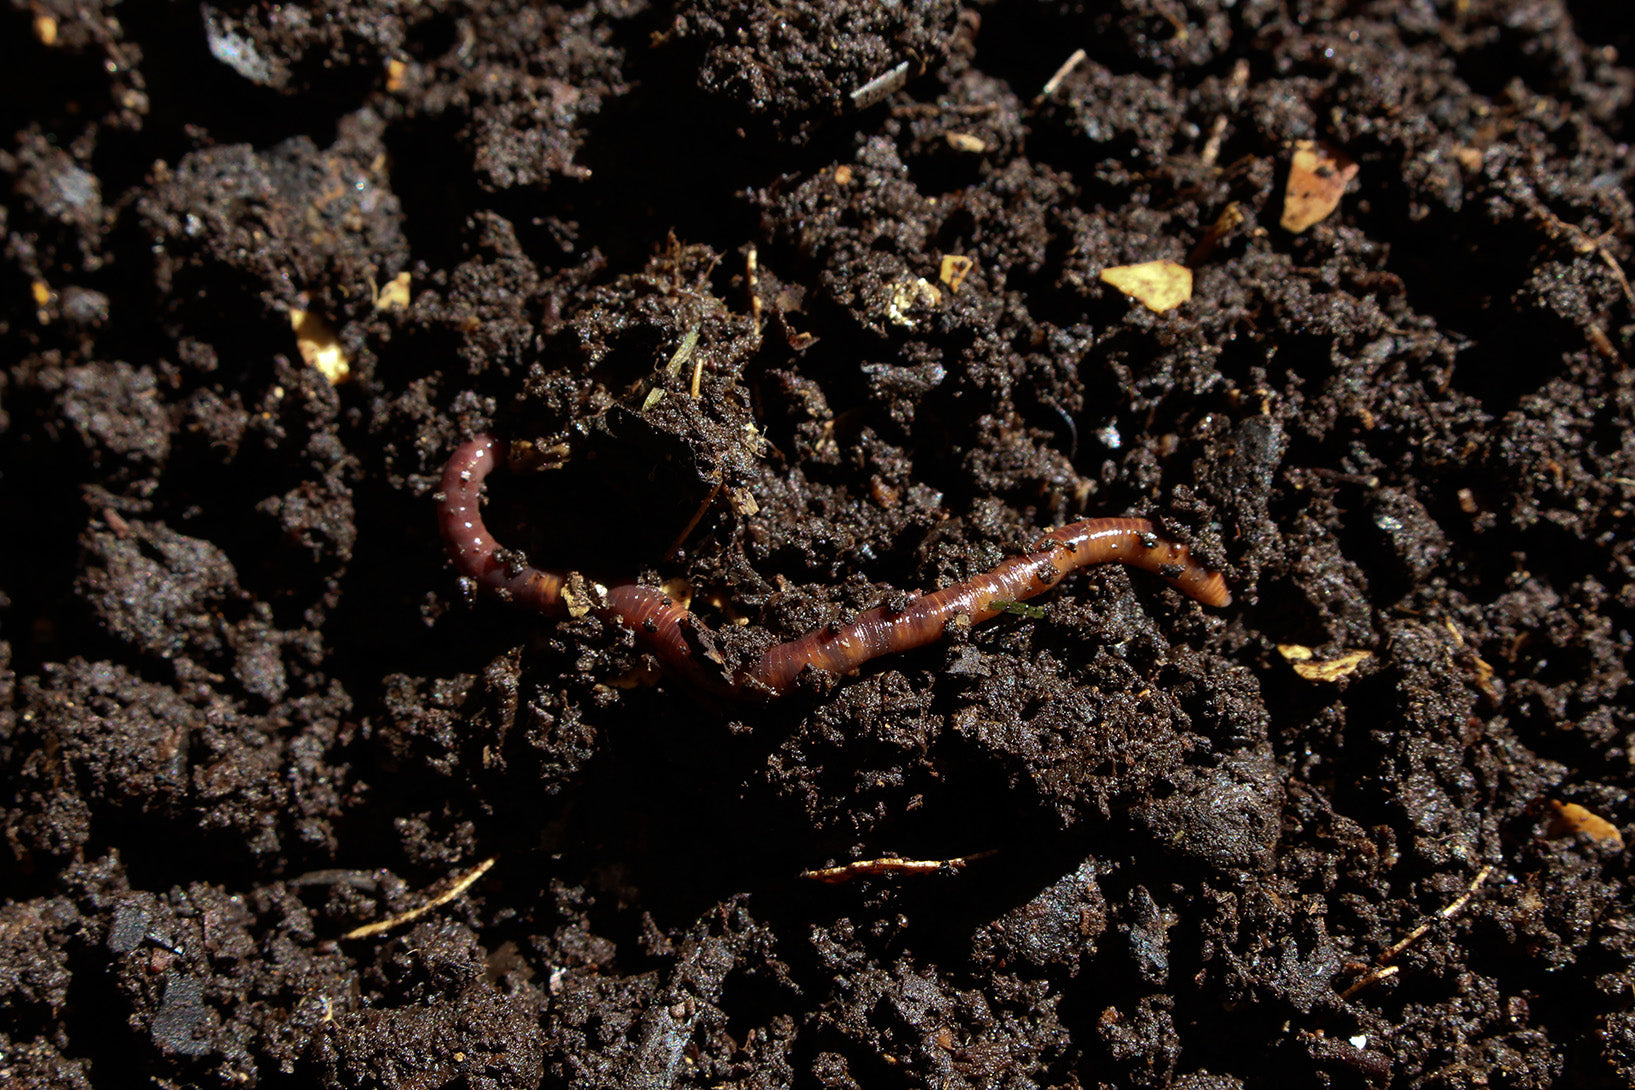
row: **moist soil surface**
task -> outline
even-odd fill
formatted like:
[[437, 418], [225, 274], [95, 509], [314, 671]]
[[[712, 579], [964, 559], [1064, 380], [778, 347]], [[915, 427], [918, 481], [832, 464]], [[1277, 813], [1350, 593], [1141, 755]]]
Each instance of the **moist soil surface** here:
[[[0, 17], [0, 767], [0, 1082], [12, 1087], [1534, 1087], [1626, 1087], [1635, 1081], [1635, 910], [1630, 887], [1635, 501], [1633, 35], [1621, 6], [1584, 0], [699, 2], [180, 4], [12, 0]], [[555, 621], [463, 586], [437, 534], [437, 481], [456, 445], [483, 432], [503, 441], [486, 517], [511, 554], [600, 583], [636, 579], [692, 602], [700, 654], [732, 671], [778, 642], [979, 574], [1080, 515], [1141, 515], [1227, 577], [1236, 601], [1212, 610], [1133, 568], [1097, 566], [993, 620], [839, 677], [809, 671], [778, 701], [729, 701], [664, 677], [630, 632], [592, 612]], [[1191, 298], [1160, 314], [1103, 280], [1106, 268], [1159, 261], [1191, 269]], [[1292, 162], [1314, 152], [1347, 192], [1313, 227], [1283, 226]]]

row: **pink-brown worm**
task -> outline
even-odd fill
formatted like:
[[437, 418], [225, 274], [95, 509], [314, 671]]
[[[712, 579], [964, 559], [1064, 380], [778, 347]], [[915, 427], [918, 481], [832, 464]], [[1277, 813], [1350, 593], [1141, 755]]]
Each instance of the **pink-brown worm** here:
[[[1077, 521], [1045, 534], [1033, 552], [1007, 559], [992, 570], [963, 583], [912, 598], [903, 608], [877, 607], [768, 649], [757, 661], [732, 673], [698, 649], [712, 642], [703, 623], [659, 589], [628, 582], [605, 585], [581, 583], [584, 611], [628, 628], [668, 673], [710, 694], [743, 699], [771, 699], [787, 693], [805, 670], [844, 675], [879, 656], [921, 647], [940, 639], [951, 620], [976, 625], [1005, 611], [1005, 606], [1044, 593], [1071, 571], [1115, 560], [1150, 572], [1206, 606], [1225, 607], [1232, 599], [1223, 577], [1192, 559], [1186, 546], [1158, 536], [1149, 520], [1134, 518], [1094, 518]], [[570, 616], [570, 573], [531, 566], [506, 555], [486, 527], [480, 509], [484, 481], [497, 464], [496, 440], [483, 434], [458, 447], [444, 469], [438, 501], [438, 525], [456, 569], [482, 589], [555, 619]]]

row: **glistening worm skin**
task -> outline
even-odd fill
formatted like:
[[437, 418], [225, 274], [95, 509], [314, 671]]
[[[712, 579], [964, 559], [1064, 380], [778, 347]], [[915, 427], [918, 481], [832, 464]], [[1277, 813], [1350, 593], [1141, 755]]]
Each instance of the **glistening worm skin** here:
[[[627, 627], [668, 672], [705, 691], [734, 698], [771, 699], [789, 691], [800, 674], [808, 668], [838, 675], [850, 672], [878, 656], [920, 647], [940, 639], [948, 622], [958, 618], [975, 625], [1004, 611], [995, 603], [1020, 602], [1052, 588], [1066, 573], [1114, 560], [1151, 572], [1205, 605], [1224, 608], [1232, 598], [1221, 575], [1193, 561], [1186, 546], [1159, 537], [1146, 519], [1099, 518], [1077, 521], [1045, 535], [1036, 551], [1006, 560], [990, 571], [966, 582], [915, 598], [899, 610], [881, 606], [768, 649], [757, 662], [730, 675], [698, 649], [708, 644], [708, 630], [691, 613], [657, 589], [629, 583], [589, 587], [587, 611]], [[486, 528], [479, 509], [484, 480], [497, 463], [496, 440], [484, 434], [460, 446], [450, 459], [442, 477], [438, 514], [441, 533], [458, 571], [485, 590], [556, 619], [570, 615], [569, 574], [510, 562]]]

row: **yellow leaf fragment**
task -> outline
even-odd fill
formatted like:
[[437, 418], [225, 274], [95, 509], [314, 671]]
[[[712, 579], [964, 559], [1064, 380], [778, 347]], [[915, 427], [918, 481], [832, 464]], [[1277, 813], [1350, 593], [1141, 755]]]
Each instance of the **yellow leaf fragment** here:
[[339, 385], [350, 378], [350, 364], [333, 330], [324, 319], [304, 309], [293, 308], [287, 313], [296, 336], [299, 352], [306, 363], [320, 372], [332, 386]]
[[728, 494], [729, 500], [734, 513], [743, 516], [752, 516], [760, 512], [759, 503], [748, 489], [729, 489]]
[[1190, 299], [1192, 292], [1192, 271], [1187, 267], [1172, 261], [1160, 260], [1133, 265], [1109, 267], [1100, 273], [1100, 280], [1140, 302], [1154, 312], [1162, 313], [1175, 308]]
[[1326, 682], [1337, 681], [1353, 672], [1364, 662], [1374, 657], [1372, 652], [1365, 650], [1355, 650], [1346, 653], [1338, 658], [1324, 662], [1294, 663], [1293, 667], [1296, 673], [1308, 680]]
[[561, 590], [561, 599], [570, 617], [577, 619], [587, 615], [605, 599], [606, 590], [604, 586], [585, 580], [578, 572], [570, 573]]
[[1371, 651], [1361, 649], [1351, 650], [1331, 660], [1316, 660], [1312, 649], [1303, 645], [1281, 644], [1276, 647], [1300, 677], [1310, 681], [1335, 682], [1351, 674], [1363, 663], [1375, 657]]
[[1473, 670], [1473, 678], [1478, 688], [1490, 698], [1497, 700], [1498, 695], [1493, 682], [1495, 671], [1492, 665], [1487, 662], [1478, 655], [1472, 653], [1471, 657]]
[[387, 62], [385, 88], [388, 93], [396, 93], [402, 89], [407, 68], [406, 63], [400, 59], [394, 58]]
[[958, 132], [949, 132], [945, 134], [945, 138], [950, 147], [957, 151], [974, 154], [984, 153], [987, 149], [987, 143], [977, 136], [968, 133]]
[[1550, 804], [1554, 813], [1545, 832], [1546, 839], [1557, 839], [1583, 832], [1598, 841], [1612, 840], [1619, 849], [1623, 847], [1622, 837], [1617, 827], [1610, 822], [1575, 803], [1564, 803], [1551, 799]]
[[963, 255], [946, 254], [941, 258], [939, 274], [939, 280], [948, 287], [950, 291], [957, 293], [964, 280], [974, 266], [974, 259]]
[[1458, 648], [1469, 651], [1474, 681], [1484, 694], [1493, 699], [1497, 699], [1497, 694], [1492, 680], [1495, 672], [1491, 664], [1482, 659], [1473, 649], [1469, 649], [1461, 631], [1451, 620], [1444, 619], [1443, 623]]
[[375, 308], [380, 311], [403, 309], [409, 305], [410, 299], [411, 277], [408, 271], [400, 273], [380, 289], [375, 299]]
[[912, 311], [921, 308], [933, 308], [941, 304], [941, 291], [923, 277], [911, 278], [905, 277], [887, 286], [887, 297], [885, 307], [885, 317], [895, 324], [912, 329], [916, 323]]
[[50, 15], [42, 13], [36, 13], [33, 18], [33, 27], [36, 37], [43, 46], [50, 47], [56, 44], [58, 37], [58, 24], [56, 19]]
[[1300, 233], [1327, 218], [1338, 206], [1348, 184], [1358, 173], [1358, 164], [1340, 151], [1307, 140], [1296, 143], [1288, 175], [1280, 226], [1292, 233]]

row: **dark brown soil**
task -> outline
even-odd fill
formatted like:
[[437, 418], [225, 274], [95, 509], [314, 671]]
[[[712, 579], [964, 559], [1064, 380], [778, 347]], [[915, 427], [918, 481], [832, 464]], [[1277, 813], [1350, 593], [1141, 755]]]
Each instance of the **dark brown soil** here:
[[[1579, 0], [935, 0], [312, 3], [12, 0], [0, 17], [0, 766], [0, 1083], [8, 1087], [1303, 1087], [1626, 1087], [1635, 1081], [1635, 907], [1628, 850], [1635, 741], [1635, 293], [1635, 31], [1620, 4]], [[1228, 574], [1238, 602], [1212, 612], [1143, 574], [1100, 567], [1016, 614], [760, 707], [719, 705], [655, 678], [627, 633], [589, 618], [557, 624], [463, 593], [435, 535], [433, 487], [450, 450], [486, 430], [520, 454], [493, 482], [490, 519], [503, 542], [597, 578], [682, 579], [734, 657], [898, 595], [971, 577], [1077, 514], [1145, 514]], [[1335, 214], [1301, 235], [1279, 226], [1289, 159], [1302, 139], [1343, 151], [1361, 170]], [[1164, 258], [1194, 265], [1192, 300], [1156, 315], [1099, 280], [1103, 268]], [[292, 309], [333, 330], [351, 377], [335, 384], [300, 353]], [[890, 856], [956, 863], [821, 882], [802, 872]], [[423, 906], [487, 859], [493, 867], [455, 897], [374, 936], [349, 931]], [[1328, 681], [1295, 672], [1296, 646], [1320, 664], [1371, 652]], [[974, 263], [957, 291], [940, 276], [947, 255]]]

